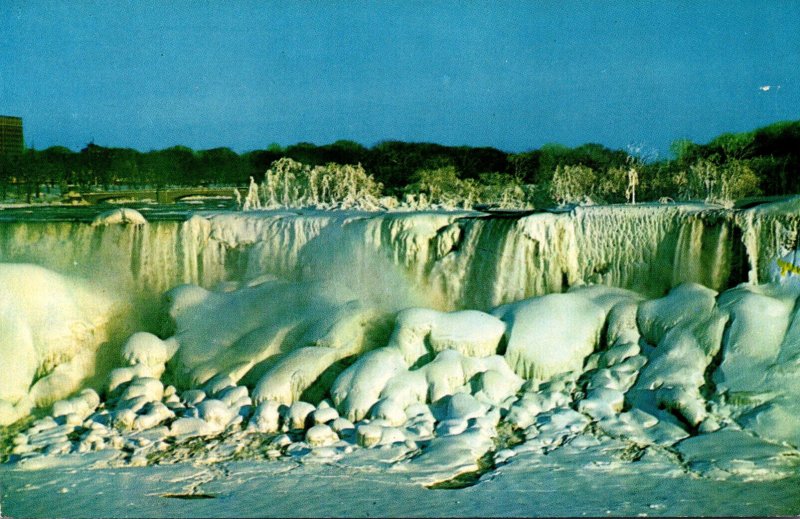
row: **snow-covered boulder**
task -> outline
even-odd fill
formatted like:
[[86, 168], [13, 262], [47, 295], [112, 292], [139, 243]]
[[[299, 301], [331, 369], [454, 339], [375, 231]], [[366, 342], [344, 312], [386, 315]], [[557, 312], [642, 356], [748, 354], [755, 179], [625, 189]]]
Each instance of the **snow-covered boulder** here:
[[149, 366], [157, 366], [166, 364], [174, 354], [177, 348], [177, 344], [173, 341], [164, 341], [152, 334], [147, 332], [137, 332], [130, 337], [123, 346], [122, 351], [122, 357], [124, 361], [130, 365], [141, 364]]
[[379, 348], [363, 355], [352, 365], [340, 374], [331, 388], [331, 396], [341, 415], [352, 421], [357, 421], [363, 418], [378, 400], [386, 384], [394, 375], [407, 369], [404, 357], [398, 348]]
[[507, 347], [505, 356], [509, 364], [519, 376], [528, 379], [534, 377], [544, 379], [563, 372], [581, 369], [584, 358], [594, 351], [607, 314], [602, 307], [576, 292], [536, 297], [499, 307], [493, 313], [507, 323]]
[[264, 433], [272, 433], [279, 431], [280, 411], [280, 405], [276, 402], [267, 400], [257, 405], [248, 424], [248, 429]]
[[388, 346], [402, 350], [408, 364], [413, 364], [421, 357], [428, 353], [428, 343], [433, 353], [451, 349], [458, 351], [468, 356], [483, 357], [495, 354], [501, 338], [505, 330], [505, 324], [495, 317], [480, 311], [468, 310], [446, 313], [424, 308], [413, 308], [398, 312], [394, 331]]
[[324, 424], [317, 424], [308, 429], [305, 436], [306, 442], [313, 447], [321, 447], [330, 445], [338, 441], [339, 438], [335, 431], [329, 426]]

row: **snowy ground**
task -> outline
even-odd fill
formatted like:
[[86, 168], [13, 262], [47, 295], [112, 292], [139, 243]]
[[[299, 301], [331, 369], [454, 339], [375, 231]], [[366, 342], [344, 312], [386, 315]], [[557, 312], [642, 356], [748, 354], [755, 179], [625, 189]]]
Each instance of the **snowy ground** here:
[[301, 463], [291, 460], [222, 463], [209, 465], [176, 464], [155, 467], [87, 469], [85, 459], [70, 465], [34, 471], [1, 467], [3, 515], [13, 517], [204, 517], [333, 516], [369, 517], [380, 516], [689, 516], [749, 516], [797, 515], [800, 510], [800, 477], [794, 476], [776, 481], [716, 480], [685, 471], [663, 454], [648, 455], [636, 461], [620, 461], [618, 455], [625, 447], [613, 441], [604, 445], [587, 449], [560, 448], [547, 455], [522, 454], [483, 476], [477, 484], [466, 488], [433, 490], [409, 481], [407, 474], [390, 470], [386, 464], [353, 456], [348, 461], [333, 463]]

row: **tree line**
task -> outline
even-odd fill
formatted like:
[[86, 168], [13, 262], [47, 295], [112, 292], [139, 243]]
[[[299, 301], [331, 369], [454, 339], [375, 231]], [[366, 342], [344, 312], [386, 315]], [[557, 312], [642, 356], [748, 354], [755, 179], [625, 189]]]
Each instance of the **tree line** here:
[[60, 145], [41, 150], [27, 149], [19, 156], [0, 156], [0, 197], [13, 185], [28, 185], [37, 190], [43, 185], [74, 189], [108, 189], [116, 186], [215, 185], [244, 185], [250, 177], [260, 180], [275, 161], [285, 158], [313, 167], [331, 164], [359, 164], [381, 187], [384, 194], [398, 197], [411, 190], [427, 191], [432, 196], [446, 189], [470, 189], [477, 193], [486, 186], [517, 187], [534, 206], [590, 200], [607, 203], [654, 200], [662, 198], [724, 200], [759, 194], [776, 195], [800, 192], [800, 120], [776, 123], [750, 132], [723, 134], [703, 145], [680, 139], [671, 145], [672, 157], [659, 159], [646, 156], [638, 149], [614, 150], [592, 142], [573, 148], [552, 143], [523, 153], [509, 153], [492, 147], [447, 146], [431, 143], [384, 141], [370, 147], [344, 140], [320, 146], [305, 142], [286, 146], [272, 144], [265, 149], [239, 154], [228, 148], [195, 150], [182, 146], [144, 152], [132, 149], [106, 147], [91, 143], [77, 153]]

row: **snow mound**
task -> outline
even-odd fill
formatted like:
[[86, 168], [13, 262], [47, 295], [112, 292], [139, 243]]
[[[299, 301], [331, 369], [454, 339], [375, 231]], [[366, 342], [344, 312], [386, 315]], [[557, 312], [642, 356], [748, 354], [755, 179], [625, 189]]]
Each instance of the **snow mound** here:
[[505, 324], [495, 317], [479, 311], [469, 310], [447, 313], [421, 308], [403, 310], [397, 314], [395, 327], [389, 346], [400, 349], [408, 363], [412, 364], [428, 353], [436, 353], [449, 349], [454, 349], [466, 355], [481, 357], [495, 354], [505, 330]]
[[568, 293], [543, 296], [529, 299], [497, 308], [493, 314], [507, 323], [507, 346], [505, 357], [516, 373], [523, 378], [547, 379], [560, 373], [580, 369], [585, 357], [592, 353], [598, 342], [606, 315], [604, 309], [579, 293]]
[[139, 225], [144, 225], [148, 223], [146, 219], [138, 210], [127, 208], [119, 208], [101, 213], [94, 218], [91, 226], [118, 225], [122, 224]]

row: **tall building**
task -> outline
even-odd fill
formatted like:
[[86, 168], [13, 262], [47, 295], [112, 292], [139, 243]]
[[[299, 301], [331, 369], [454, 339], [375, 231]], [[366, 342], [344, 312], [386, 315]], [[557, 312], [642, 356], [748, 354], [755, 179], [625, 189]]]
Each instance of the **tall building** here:
[[23, 126], [21, 117], [5, 116], [0, 115], [0, 155], [18, 155], [22, 153], [24, 149]]

